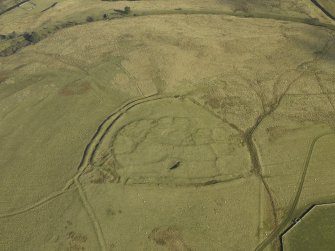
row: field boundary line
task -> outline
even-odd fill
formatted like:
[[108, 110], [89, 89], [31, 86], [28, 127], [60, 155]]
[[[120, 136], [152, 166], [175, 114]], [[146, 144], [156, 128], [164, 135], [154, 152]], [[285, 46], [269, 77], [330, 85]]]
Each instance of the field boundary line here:
[[[306, 157], [301, 175], [300, 181], [298, 186], [297, 191], [293, 200], [290, 204], [289, 210], [285, 219], [280, 223], [276, 229], [269, 234], [267, 238], [256, 247], [255, 251], [261, 251], [279, 235], [280, 237], [282, 236], [281, 232], [285, 229], [291, 220], [297, 205], [299, 201], [305, 180], [306, 175], [308, 170], [310, 161], [316, 144], [321, 138], [331, 135], [335, 135], [335, 132], [329, 132], [320, 135], [313, 139], [309, 147]], [[280, 248], [281, 248], [282, 251], [282, 245]]]

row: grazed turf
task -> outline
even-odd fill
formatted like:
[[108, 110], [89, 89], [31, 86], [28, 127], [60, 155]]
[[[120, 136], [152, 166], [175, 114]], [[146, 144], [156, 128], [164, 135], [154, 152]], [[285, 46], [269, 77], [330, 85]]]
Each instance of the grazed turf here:
[[[8, 231], [0, 239], [1, 245], [10, 250], [55, 250], [59, 249], [120, 250], [278, 250], [280, 233], [306, 204], [331, 200], [332, 161], [333, 137], [320, 137], [334, 132], [334, 30], [321, 26], [330, 24], [301, 0], [297, 5], [254, 2], [245, 4], [229, 1], [203, 4], [195, 0], [191, 3], [148, 1], [129, 2], [133, 11], [144, 16], [86, 23], [53, 31], [42, 40], [0, 60], [0, 141], [1, 194], [0, 219], [1, 231]], [[124, 2], [89, 1], [79, 9], [77, 0], [64, 1], [41, 13], [50, 3], [38, 6], [29, 13], [18, 8], [0, 17], [0, 31], [11, 31], [14, 26], [22, 33], [29, 26], [33, 30], [62, 21], [81, 19], [124, 7]], [[36, 221], [39, 212], [43, 212], [43, 220], [39, 221], [36, 236], [32, 222]], [[319, 23], [305, 24], [316, 16], [320, 18]], [[69, 217], [77, 219], [68, 224]]]
[[319, 250], [330, 251], [334, 249], [335, 241], [334, 234], [335, 236], [335, 209], [334, 204], [325, 204], [323, 205], [316, 205], [305, 214], [289, 231], [284, 234], [283, 239], [283, 243], [284, 251], [310, 251]]

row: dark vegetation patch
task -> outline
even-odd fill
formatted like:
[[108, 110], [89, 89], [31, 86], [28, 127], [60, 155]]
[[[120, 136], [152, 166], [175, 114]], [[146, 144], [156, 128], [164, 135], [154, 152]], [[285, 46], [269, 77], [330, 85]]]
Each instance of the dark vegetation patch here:
[[114, 216], [118, 214], [122, 214], [122, 210], [118, 209], [120, 210], [117, 210], [117, 211], [110, 208], [107, 208], [106, 211], [106, 215], [110, 216]]
[[77, 83], [72, 83], [67, 85], [63, 88], [60, 90], [59, 94], [63, 96], [67, 96], [80, 95], [85, 93], [89, 91], [91, 88], [90, 84], [87, 82], [81, 82]]
[[179, 167], [180, 165], [180, 161], [178, 161], [168, 169], [173, 170]]
[[148, 238], [152, 240], [158, 245], [162, 246], [166, 246], [170, 251], [191, 251], [191, 250], [184, 242], [180, 232], [177, 228], [173, 227], [168, 227], [166, 228], [157, 228], [153, 229]]
[[38, 42], [45, 38], [50, 34], [54, 33], [61, 29], [70, 27], [78, 25], [82, 25], [91, 22], [105, 20], [111, 20], [116, 18], [120, 18], [130, 13], [130, 7], [126, 6], [123, 10], [119, 10], [109, 13], [105, 13], [100, 16], [88, 16], [83, 20], [69, 21], [65, 21], [56, 25], [49, 27], [43, 27], [37, 30], [30, 32], [25, 32], [21, 34], [14, 32], [7, 34], [0, 34], [0, 57], [4, 57], [9, 56], [15, 53], [24, 47]]
[[23, 34], [24, 39], [29, 42], [32, 43], [36, 43], [40, 41], [42, 37], [39, 33], [35, 32], [27, 33], [27, 32]]
[[18, 34], [15, 32], [13, 32], [6, 35], [0, 35], [0, 42], [7, 43], [9, 45], [0, 51], [0, 56], [8, 56], [13, 54], [22, 48], [28, 45], [36, 43], [46, 36], [42, 36], [40, 33], [34, 32], [29, 32], [31, 33], [26, 32], [22, 34]]
[[131, 12], [131, 8], [129, 6], [125, 6], [123, 10], [119, 9], [114, 9], [114, 11], [118, 13], [127, 15]]
[[16, 38], [18, 36], [16, 32], [15, 31], [6, 35], [4, 34], [0, 34], [0, 41], [3, 40], [8, 40]]
[[15, 43], [6, 48], [1, 51], [0, 52], [0, 56], [4, 57], [9, 56], [13, 54], [22, 48], [30, 44], [28, 41], [24, 40], [22, 41], [15, 41]]
[[67, 236], [67, 237], [73, 241], [80, 242], [86, 242], [87, 240], [87, 236], [83, 235], [84, 234], [77, 233], [73, 231], [72, 231], [68, 233]]
[[[81, 25], [90, 22], [104, 20], [111, 20], [117, 18], [121, 18], [125, 16], [137, 16], [140, 14], [134, 13], [130, 15], [132, 12], [131, 7], [127, 6], [122, 9], [114, 9], [113, 12], [107, 13], [103, 13], [98, 16], [88, 16], [83, 19], [79, 19], [75, 21], [65, 21], [61, 23], [48, 27], [41, 27], [41, 28], [31, 32], [25, 32], [21, 34], [17, 34], [14, 32], [6, 35], [4, 34], [0, 34], [0, 57], [4, 57], [9, 56], [15, 53], [24, 47], [36, 43], [45, 38], [50, 34], [52, 34], [61, 29], [77, 25]], [[334, 26], [330, 24], [321, 23], [318, 19], [310, 18], [280, 17], [280, 16], [264, 13], [260, 14], [244, 13], [241, 14], [237, 13], [231, 13], [231, 15], [236, 16], [244, 17], [267, 18], [277, 20], [281, 20], [302, 23], [327, 28], [331, 30], [335, 30]], [[191, 14], [195, 14], [195, 12], [183, 11], [180, 7], [171, 12], [167, 11], [163, 13], [176, 13], [178, 10], [178, 13]], [[221, 14], [218, 12], [208, 11], [202, 12], [201, 10], [198, 14], [202, 13], [211, 14]], [[17, 6], [25, 2], [27, 2], [30, 0], [22, 0]], [[139, 0], [117, 0], [120, 1], [141, 1]], [[150, 15], [150, 13], [142, 13], [141, 16]], [[56, 2], [48, 8], [53, 7], [58, 3]], [[116, 0], [101, 0], [104, 1], [118, 1]], [[9, 40], [11, 40], [11, 43], [5, 43]], [[0, 10], [1, 8], [1, 0], [0, 1]], [[49, 8], [43, 10], [45, 11]]]
[[69, 251], [79, 251], [86, 250], [85, 248], [85, 244], [88, 239], [86, 235], [76, 232], [72, 231], [67, 233], [67, 237], [68, 243], [66, 250]]
[[94, 17], [90, 16], [89, 15], [86, 19], [87, 22], [93, 22], [95, 20]]

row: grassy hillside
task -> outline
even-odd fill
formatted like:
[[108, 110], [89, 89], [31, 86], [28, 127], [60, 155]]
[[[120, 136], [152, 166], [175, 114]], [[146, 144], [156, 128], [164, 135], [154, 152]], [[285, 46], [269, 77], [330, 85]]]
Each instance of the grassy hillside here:
[[[280, 235], [304, 208], [312, 204], [334, 201], [334, 129], [335, 91], [334, 87], [335, 33], [332, 21], [308, 1], [291, 2], [233, 1], [115, 1], [77, 0], [60, 1], [50, 9], [54, 1], [35, 1], [37, 7], [31, 10], [15, 9], [0, 16], [0, 33], [8, 35], [15, 31], [16, 37], [0, 40], [2, 48], [9, 48], [19, 41], [25, 44], [18, 50], [0, 58], [0, 198], [0, 250], [175, 250], [179, 251], [200, 250], [280, 250]], [[35, 31], [42, 37], [36, 41], [28, 41], [26, 37]], [[123, 10], [126, 5], [132, 9], [127, 15], [113, 9]]]

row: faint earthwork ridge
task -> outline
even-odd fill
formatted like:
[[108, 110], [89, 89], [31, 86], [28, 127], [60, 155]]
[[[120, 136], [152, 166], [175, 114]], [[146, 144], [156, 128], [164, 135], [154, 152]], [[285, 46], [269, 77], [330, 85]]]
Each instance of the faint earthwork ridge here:
[[38, 201], [30, 205], [23, 207], [22, 208], [12, 212], [3, 214], [0, 214], [0, 219], [15, 216], [26, 212], [39, 207], [68, 191], [74, 183], [74, 178], [78, 176], [78, 177], [82, 175], [83, 167], [86, 163], [86, 167], [89, 159], [88, 152], [90, 152], [93, 150], [90, 148], [94, 147], [94, 142], [96, 137], [101, 136], [101, 131], [106, 125], [106, 123], [110, 122], [110, 119], [121, 110], [129, 105], [147, 98], [155, 96], [156, 95], [152, 95], [150, 96], [133, 99], [127, 102], [107, 117], [99, 126], [97, 130], [85, 148], [83, 156], [78, 166], [78, 172], [75, 177], [70, 179], [66, 184], [63, 189], [54, 192], [45, 197]]
[[139, 98], [129, 101], [123, 105], [118, 109], [106, 118], [99, 126], [97, 130], [92, 138], [89, 142], [84, 151], [83, 156], [79, 164], [77, 174], [73, 178], [68, 181], [63, 189], [54, 192], [42, 199], [31, 205], [10, 213], [0, 215], [0, 219], [15, 216], [29, 211], [39, 207], [59, 196], [66, 192], [74, 185], [78, 190], [80, 198], [83, 204], [84, 208], [90, 219], [92, 223], [100, 246], [100, 250], [107, 251], [107, 248], [104, 236], [99, 222], [92, 207], [88, 201], [86, 194], [81, 183], [79, 179], [89, 165], [91, 158], [99, 143], [105, 134], [107, 129], [113, 125], [116, 119], [120, 117], [121, 115], [132, 107], [147, 101], [149, 98], [156, 99], [162, 98], [155, 94], [148, 96]]
[[[182, 98], [189, 101], [194, 104], [202, 108], [206, 112], [221, 120], [225, 124], [226, 124], [239, 133], [241, 133], [241, 131], [237, 126], [222, 118], [197, 102], [193, 99], [189, 97], [177, 95], [166, 95], [164, 96], [156, 94], [140, 101], [133, 103], [129, 104], [122, 109], [120, 109], [118, 113], [114, 113], [101, 124], [98, 129], [95, 135], [85, 150], [85, 152], [82, 161], [87, 163], [82, 163], [79, 168], [86, 167], [92, 168], [97, 153], [106, 136], [110, 131], [115, 124], [126, 112], [139, 105], [150, 102], [165, 99], [173, 99]], [[181, 186], [192, 186], [196, 187], [207, 186], [223, 183], [228, 183], [236, 181], [250, 176], [251, 173], [236, 175], [228, 177], [220, 173], [219, 174], [207, 177], [203, 177], [195, 178], [192, 183], [184, 182], [179, 179], [179, 183], [173, 185], [178, 187]], [[158, 182], [153, 181], [149, 179], [139, 179], [136, 178], [132, 179], [126, 179], [123, 184], [138, 185], [144, 184], [151, 185], [168, 185], [169, 179]], [[96, 135], [100, 133], [100, 136]]]

